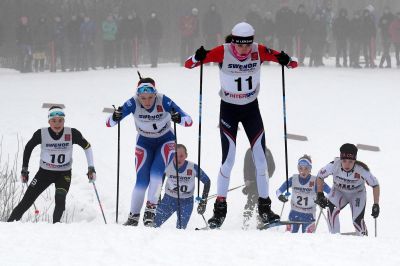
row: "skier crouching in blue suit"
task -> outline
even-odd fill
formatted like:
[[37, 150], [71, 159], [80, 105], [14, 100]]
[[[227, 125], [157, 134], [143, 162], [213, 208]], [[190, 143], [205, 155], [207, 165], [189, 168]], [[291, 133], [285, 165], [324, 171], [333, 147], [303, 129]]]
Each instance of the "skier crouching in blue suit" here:
[[164, 196], [158, 206], [154, 223], [155, 227], [159, 227], [170, 218], [173, 213], [177, 211], [177, 219], [176, 228], [181, 229], [186, 229], [186, 228], [191, 216], [193, 208], [193, 196], [195, 188], [195, 176], [204, 184], [202, 196], [197, 209], [198, 214], [203, 215], [206, 209], [207, 199], [210, 187], [210, 180], [203, 170], [200, 169], [201, 175], [197, 174], [198, 166], [191, 162], [186, 160], [188, 155], [186, 147], [178, 143], [177, 148], [178, 173], [179, 179], [179, 206], [178, 203], [178, 187], [176, 173], [176, 159], [168, 166], [165, 172], [166, 181], [165, 192]]
[[139, 221], [140, 213], [144, 200], [146, 190], [148, 187], [146, 207], [143, 218], [144, 225], [150, 227], [155, 226], [153, 224], [160, 192], [161, 191], [163, 174], [174, 156], [175, 150], [175, 137], [171, 127], [171, 120], [176, 123], [189, 128], [192, 124], [192, 118], [187, 114], [168, 97], [157, 92], [155, 82], [152, 78], [140, 78], [137, 88], [136, 95], [128, 100], [110, 116], [106, 123], [108, 127], [114, 126], [129, 114], [133, 115], [136, 127], [138, 133], [135, 152], [135, 158], [137, 179], [134, 188], [132, 192], [130, 213], [128, 219], [124, 224], [130, 226], [137, 226]]

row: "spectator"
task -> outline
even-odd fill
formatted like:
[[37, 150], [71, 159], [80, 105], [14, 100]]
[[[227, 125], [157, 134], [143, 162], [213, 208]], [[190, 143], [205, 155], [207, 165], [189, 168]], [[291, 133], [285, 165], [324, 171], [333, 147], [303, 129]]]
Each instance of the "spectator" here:
[[181, 17], [180, 21], [181, 43], [181, 51], [180, 55], [181, 61], [181, 65], [183, 65], [186, 60], [191, 53], [194, 49], [194, 42], [197, 37], [198, 37], [199, 33], [199, 27], [198, 10], [197, 8], [193, 8], [190, 14]]
[[33, 32], [33, 51], [34, 71], [37, 72], [43, 72], [44, 70], [45, 65], [46, 53], [49, 43], [50, 38], [49, 33], [49, 26], [45, 17], [41, 17], [38, 22], [34, 27]]
[[32, 72], [32, 32], [28, 22], [28, 16], [21, 16], [19, 24], [16, 31], [16, 42], [19, 49], [18, 62], [18, 69], [21, 73], [25, 73]]
[[347, 52], [348, 46], [349, 30], [350, 22], [348, 18], [348, 13], [346, 9], [342, 8], [343, 9], [340, 9], [338, 17], [334, 20], [332, 29], [333, 31], [333, 37], [335, 38], [336, 42], [336, 67], [341, 67], [340, 61], [340, 57], [343, 57], [343, 66], [347, 68]]
[[80, 65], [79, 67], [80, 59], [80, 46], [79, 42], [80, 38], [80, 29], [81, 21], [79, 20], [78, 19], [76, 15], [73, 15], [70, 22], [68, 23], [67, 28], [67, 34], [70, 50], [69, 49], [70, 67], [70, 71], [80, 71]]
[[323, 54], [327, 36], [327, 31], [326, 24], [322, 17], [320, 13], [316, 13], [314, 18], [311, 23], [310, 28], [310, 42], [311, 52], [310, 61], [309, 65], [312, 66], [317, 66], [315, 67], [323, 66]]
[[359, 60], [361, 48], [361, 43], [362, 35], [361, 33], [363, 25], [362, 26], [363, 22], [360, 16], [360, 11], [356, 11], [353, 18], [350, 22], [349, 32], [351, 32], [349, 40], [350, 40], [350, 66], [354, 68], [362, 68], [359, 64]]
[[292, 54], [293, 48], [293, 39], [295, 30], [294, 27], [294, 13], [288, 6], [287, 2], [284, 0], [282, 7], [277, 11], [275, 19], [276, 31], [276, 36], [278, 40], [278, 46], [280, 50], [284, 51], [288, 54]]
[[394, 14], [390, 11], [389, 7], [386, 7], [382, 16], [379, 21], [379, 25], [381, 36], [382, 42], [383, 52], [379, 66], [380, 68], [384, 68], [382, 67], [386, 60], [387, 65], [386, 66], [387, 68], [391, 68], [391, 60], [390, 53], [391, 41], [390, 37], [389, 28], [391, 24], [394, 19]]
[[269, 11], [268, 10], [265, 14], [264, 19], [263, 29], [261, 30], [261, 34], [265, 35], [264, 36], [265, 45], [268, 47], [273, 47], [274, 41], [275, 29], [275, 25], [273, 20], [273, 16], [271, 12]]
[[115, 22], [113, 17], [110, 13], [105, 21], [103, 21], [102, 26], [103, 52], [104, 50], [104, 68], [114, 68], [115, 66], [115, 45], [117, 30], [118, 30], [116, 22]]
[[222, 20], [221, 15], [217, 12], [215, 4], [211, 4], [209, 8], [209, 9], [204, 16], [202, 24], [203, 35], [205, 40], [205, 48], [211, 49], [212, 48], [218, 45], [223, 43], [222, 34]]
[[369, 10], [365, 9], [363, 12], [362, 23], [361, 38], [363, 53], [365, 61], [365, 67], [368, 68], [368, 67], [375, 68], [376, 66], [374, 62], [374, 49], [373, 44], [376, 37], [376, 28], [374, 18]]
[[395, 47], [396, 63], [398, 68], [399, 66], [400, 68], [400, 59], [399, 55], [400, 51], [400, 12], [397, 12], [395, 18], [391, 24], [389, 30], [391, 38], [392, 41]]
[[95, 45], [96, 27], [95, 21], [91, 20], [89, 16], [85, 16], [83, 22], [80, 27], [80, 35], [81, 57], [81, 61], [80, 66], [82, 70], [87, 71], [89, 67], [89, 66], [94, 70], [96, 70], [95, 54], [94, 43]]
[[52, 30], [52, 36], [50, 46], [51, 50], [50, 69], [51, 72], [55, 72], [57, 67], [57, 60], [59, 57], [60, 61], [61, 69], [64, 72], [66, 69], [65, 54], [66, 44], [65, 46], [66, 36], [66, 30], [64, 22], [61, 17], [62, 16], [56, 15], [54, 19], [54, 22]]
[[143, 42], [143, 24], [141, 19], [137, 16], [136, 12], [133, 11], [132, 15], [133, 17], [133, 27], [131, 28], [133, 35], [132, 52], [133, 50], [133, 64], [136, 68], [138, 66], [139, 62], [140, 46]]
[[259, 33], [259, 36], [256, 35], [254, 41], [260, 43], [262, 42], [262, 38], [263, 26], [264, 22], [262, 16], [259, 14], [257, 5], [253, 4], [250, 5], [250, 9], [249, 11], [245, 17], [245, 21], [252, 25], [255, 30], [256, 33]]
[[145, 32], [149, 46], [150, 60], [152, 69], [153, 68], [157, 67], [159, 54], [160, 44], [161, 39], [163, 30], [162, 25], [155, 12], [152, 12], [149, 19], [146, 24], [145, 28]]
[[302, 66], [304, 65], [304, 61], [306, 49], [308, 44], [308, 36], [309, 32], [308, 32], [310, 24], [310, 17], [307, 15], [305, 7], [302, 3], [298, 7], [297, 11], [294, 18], [296, 31], [295, 40], [296, 54], [298, 57], [300, 65]]

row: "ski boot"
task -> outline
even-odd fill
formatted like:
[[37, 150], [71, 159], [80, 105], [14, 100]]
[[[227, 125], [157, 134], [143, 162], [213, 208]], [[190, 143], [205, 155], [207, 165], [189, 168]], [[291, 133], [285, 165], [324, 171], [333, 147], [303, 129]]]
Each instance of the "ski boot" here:
[[274, 213], [271, 209], [271, 201], [269, 197], [265, 199], [260, 197], [258, 199], [258, 209], [260, 220], [262, 223], [266, 224], [270, 224], [276, 222], [277, 222], [280, 220], [280, 216]]
[[208, 221], [209, 227], [212, 229], [218, 228], [221, 226], [225, 219], [227, 211], [227, 204], [225, 198], [219, 199], [218, 197], [216, 201], [214, 204], [213, 215]]
[[147, 202], [143, 218], [143, 222], [146, 227], [153, 227], [154, 225], [154, 220], [156, 213], [156, 205], [149, 202]]
[[138, 226], [138, 225], [140, 214], [136, 214], [130, 213], [128, 217], [128, 220], [122, 225], [127, 226]]

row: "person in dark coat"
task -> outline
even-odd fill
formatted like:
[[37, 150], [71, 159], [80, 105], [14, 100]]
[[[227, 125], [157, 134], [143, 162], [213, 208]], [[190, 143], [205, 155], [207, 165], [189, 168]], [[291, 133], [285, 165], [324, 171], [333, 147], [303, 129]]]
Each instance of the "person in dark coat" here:
[[149, 48], [151, 67], [153, 68], [157, 67], [159, 54], [160, 44], [162, 36], [163, 30], [162, 25], [155, 12], [152, 12], [149, 19], [148, 20], [145, 27], [145, 32], [149, 46]]
[[280, 50], [284, 51], [289, 54], [292, 54], [293, 48], [293, 38], [295, 33], [294, 18], [294, 13], [288, 6], [286, 2], [284, 2], [283, 6], [277, 11], [275, 19], [276, 31], [276, 36], [278, 40], [278, 45]]
[[[247, 201], [244, 207], [243, 214], [243, 228], [244, 230], [248, 229], [249, 225], [249, 221], [251, 218], [259, 197], [258, 192], [256, 178], [256, 170], [253, 159], [252, 154], [251, 147], [246, 152], [244, 160], [244, 168], [243, 170], [245, 186], [242, 190], [242, 193], [247, 196]], [[271, 178], [274, 173], [275, 169], [275, 164], [273, 156], [270, 150], [266, 147], [265, 153], [267, 161], [268, 169], [268, 176]]]
[[308, 38], [310, 23], [310, 18], [306, 12], [305, 6], [302, 4], [300, 4], [295, 15], [294, 19], [295, 31], [296, 31], [295, 40], [296, 54], [298, 57], [300, 65], [304, 65], [304, 61], [305, 57], [306, 49], [308, 45]]
[[386, 68], [391, 68], [391, 60], [390, 53], [391, 41], [390, 37], [389, 28], [391, 24], [395, 17], [392, 12], [391, 12], [389, 7], [385, 7], [383, 14], [379, 21], [379, 27], [381, 35], [382, 45], [383, 49], [383, 53], [380, 62], [379, 67], [382, 68], [386, 60]]
[[397, 67], [400, 67], [400, 12], [397, 12], [395, 18], [392, 22], [389, 28], [391, 39], [395, 47], [395, 51], [396, 61]]
[[113, 15], [109, 14], [104, 22], [103, 20], [102, 27], [103, 51], [104, 55], [104, 68], [114, 68], [115, 66], [115, 44], [117, 36], [118, 28], [117, 24], [114, 19]]
[[[264, 21], [262, 17], [258, 11], [259, 9], [255, 4], [251, 4], [250, 9], [246, 16], [245, 17], [245, 21], [251, 25], [252, 25], [255, 30], [256, 33], [262, 33], [263, 31]], [[254, 41], [258, 43], [262, 43], [262, 34], [256, 34]]]
[[43, 72], [45, 66], [46, 52], [48, 49], [50, 37], [50, 33], [49, 26], [45, 17], [40, 17], [40, 18], [33, 28], [33, 51], [34, 71], [37, 72]]
[[315, 67], [323, 66], [323, 59], [324, 47], [326, 43], [327, 33], [327, 29], [326, 24], [322, 17], [320, 13], [316, 13], [314, 18], [311, 23], [310, 28], [310, 42], [311, 52], [310, 61], [309, 65], [312, 66], [317, 66]]
[[372, 40], [376, 38], [376, 27], [373, 15], [371, 13], [369, 10], [365, 9], [363, 12], [362, 22], [363, 20], [361, 35], [362, 46], [364, 59], [365, 59], [365, 67], [375, 68], [376, 66], [374, 62], [373, 53]]
[[28, 22], [28, 17], [24, 16], [20, 17], [20, 22], [16, 30], [16, 42], [19, 49], [18, 58], [18, 69], [21, 73], [25, 73], [32, 72], [32, 31], [30, 26]]
[[264, 41], [266, 46], [269, 47], [273, 47], [275, 34], [275, 24], [273, 20], [273, 14], [269, 11], [268, 10], [265, 14], [262, 28], [261, 33], [263, 36], [263, 41]]
[[360, 63], [359, 65], [361, 46], [361, 41], [362, 37], [361, 30], [362, 32], [363, 23], [362, 19], [360, 16], [360, 11], [355, 11], [354, 16], [350, 22], [349, 32], [351, 32], [349, 39], [350, 41], [350, 66], [354, 68], [361, 68]]
[[72, 15], [70, 22], [67, 25], [67, 37], [70, 49], [69, 48], [70, 67], [70, 71], [80, 71], [80, 65], [79, 67], [80, 59], [80, 28], [81, 22], [76, 15]]
[[203, 18], [202, 25], [202, 29], [205, 42], [205, 48], [211, 49], [212, 48], [218, 45], [223, 43], [222, 32], [222, 18], [219, 12], [217, 12], [216, 6], [215, 4], [211, 4], [208, 11], [205, 14]]
[[342, 65], [340, 63], [340, 58], [343, 57], [343, 66], [346, 67], [348, 66], [347, 54], [349, 33], [350, 20], [348, 18], [348, 13], [346, 9], [342, 8], [343, 9], [340, 9], [338, 17], [335, 18], [332, 29], [333, 31], [333, 35], [336, 41], [336, 67], [341, 67]]
[[80, 37], [81, 57], [81, 61], [80, 65], [82, 70], [86, 71], [90, 67], [94, 70], [96, 69], [95, 54], [95, 50], [94, 46], [95, 44], [96, 30], [96, 26], [95, 21], [91, 20], [90, 16], [85, 16], [83, 22], [80, 27]]
[[60, 15], [55, 15], [54, 20], [52, 28], [52, 33], [50, 45], [50, 71], [52, 72], [56, 72], [57, 68], [57, 59], [59, 58], [61, 69], [64, 72], [66, 69], [65, 52], [66, 46], [65, 41], [66, 43], [66, 28], [63, 20], [62, 19]]

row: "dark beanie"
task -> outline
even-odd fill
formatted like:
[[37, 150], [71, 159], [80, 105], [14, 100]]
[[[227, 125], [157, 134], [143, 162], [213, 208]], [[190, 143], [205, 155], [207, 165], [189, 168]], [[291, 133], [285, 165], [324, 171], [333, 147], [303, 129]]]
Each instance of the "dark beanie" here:
[[354, 144], [346, 143], [347, 144], [343, 144], [340, 148], [340, 159], [345, 159], [356, 160], [357, 156], [357, 152], [358, 150], [356, 146]]

